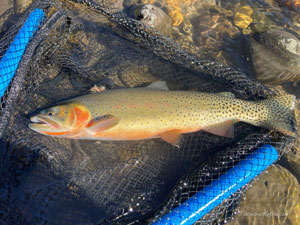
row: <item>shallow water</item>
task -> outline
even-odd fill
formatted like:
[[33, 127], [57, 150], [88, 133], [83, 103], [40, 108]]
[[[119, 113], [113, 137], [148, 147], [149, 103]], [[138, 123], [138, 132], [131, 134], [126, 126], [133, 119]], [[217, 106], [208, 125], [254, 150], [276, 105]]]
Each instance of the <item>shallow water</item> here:
[[[279, 6], [278, 1], [226, 1], [222, 2], [216, 1], [161, 0], [156, 2], [178, 22], [178, 17], [182, 16], [183, 20], [179, 25], [173, 26], [170, 36], [186, 49], [201, 58], [208, 57], [198, 54], [200, 48], [205, 48], [211, 57], [242, 71], [254, 79], [259, 79], [267, 85], [300, 97], [300, 87], [298, 69], [298, 50], [296, 44], [289, 49], [287, 55], [285, 49], [270, 48], [267, 43], [254, 45], [254, 36], [258, 33], [276, 29], [293, 34], [296, 38], [300, 38], [300, 18], [296, 8], [286, 6]], [[300, 169], [299, 162], [300, 148], [298, 139], [295, 148], [286, 153], [280, 162], [281, 166], [274, 166], [268, 169], [268, 172], [263, 174], [261, 179], [253, 183], [253, 187], [246, 192], [246, 200], [242, 202], [239, 215], [229, 224], [300, 224], [298, 215], [300, 202], [299, 193]], [[86, 168], [86, 164], [93, 164], [85, 161], [91, 159], [87, 159], [83, 150], [78, 158], [74, 157], [74, 164]], [[128, 146], [128, 154], [122, 155], [122, 159], [127, 162], [131, 159], [137, 159], [141, 156], [135, 154]], [[286, 58], [275, 70], [283, 70], [278, 73], [272, 72], [274, 60], [281, 58], [281, 54], [285, 54]], [[135, 82], [140, 84], [154, 80], [150, 73], [145, 69], [144, 74], [146, 78]], [[133, 70], [124, 68], [122, 73], [129, 77]], [[256, 54], [255, 50], [249, 51], [257, 47], [262, 55]], [[271, 55], [275, 57], [271, 60], [261, 61]], [[140, 73], [145, 68], [135, 67]], [[120, 158], [120, 152], [116, 152], [116, 158]], [[128, 168], [136, 166], [134, 162]], [[62, 96], [57, 93], [58, 99]], [[5, 10], [5, 5], [0, 9]], [[94, 166], [99, 166], [95, 161]], [[250, 212], [252, 208], [256, 210]], [[77, 159], [86, 159], [81, 161]], [[6, 1], [10, 4], [13, 2]]]
[[[183, 9], [184, 20], [181, 26], [175, 28], [178, 39], [183, 45], [187, 42], [192, 45], [209, 49], [214, 57], [226, 64], [241, 70], [251, 77], [260, 80], [266, 85], [275, 88], [281, 92], [285, 92], [293, 94], [300, 98], [300, 47], [299, 43], [300, 31], [300, 16], [297, 12], [297, 8], [279, 6], [278, 1], [229, 1], [216, 4], [205, 9], [195, 3]], [[299, 194], [300, 168], [299, 163], [300, 147], [298, 138], [294, 148], [286, 153], [282, 158], [279, 163], [285, 167], [275, 166], [268, 169], [253, 185], [247, 192], [236, 217], [228, 224], [300, 224], [300, 219], [297, 215], [300, 201]], [[278, 30], [285, 37], [290, 38], [289, 34], [294, 35], [295, 45], [289, 49], [289, 46], [276, 46], [276, 40], [272, 44], [271, 39], [279, 35], [275, 33], [270, 35], [270, 39], [263, 43], [255, 41], [254, 37], [268, 31]], [[296, 119], [300, 125], [299, 110], [299, 99], [296, 114]]]
[[[197, 55], [199, 48], [206, 48], [211, 56], [224, 63], [242, 71], [252, 78], [259, 80], [269, 87], [275, 88], [281, 92], [293, 94], [300, 98], [300, 40], [300, 15], [297, 8], [286, 4], [289, 1], [248, 1], [244, 0], [226, 1], [189, 1], [179, 0], [167, 1], [168, 0], [154, 1], [160, 4], [168, 13], [176, 24], [173, 28], [170, 36], [191, 52]], [[300, 169], [299, 162], [300, 148], [298, 139], [294, 148], [285, 154], [279, 163], [285, 167], [275, 166], [268, 169], [254, 185], [247, 192], [235, 219], [228, 224], [299, 224], [300, 220], [298, 216], [300, 199], [300, 187], [298, 181], [300, 181]], [[284, 45], [277, 44], [285, 38], [293, 42], [292, 46], [289, 42]], [[278, 30], [278, 33], [265, 34], [265, 32]], [[179, 17], [183, 18], [181, 24], [177, 25]], [[144, 3], [152, 3], [153, 1], [145, 0]], [[198, 54], [199, 58], [207, 57]], [[300, 119], [297, 115], [298, 125]], [[282, 39], [277, 38], [282, 34]], [[262, 34], [265, 39], [261, 40]], [[299, 115], [298, 109], [295, 114]]]

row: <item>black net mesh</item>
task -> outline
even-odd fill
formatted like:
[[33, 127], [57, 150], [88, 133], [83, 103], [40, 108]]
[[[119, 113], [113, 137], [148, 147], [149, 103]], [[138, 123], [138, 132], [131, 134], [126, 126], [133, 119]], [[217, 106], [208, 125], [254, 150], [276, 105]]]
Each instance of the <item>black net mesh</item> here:
[[[230, 91], [238, 98], [250, 100], [259, 100], [275, 95], [272, 91], [238, 71], [213, 60], [208, 60], [206, 50], [197, 57], [190, 53], [170, 38], [110, 7], [110, 2], [101, 2], [95, 3], [83, 0], [71, 1], [53, 1], [39, 0], [30, 5], [13, 26], [5, 24], [12, 11], [8, 10], [0, 20], [2, 26], [1, 33], [0, 52], [2, 59], [0, 70], [3, 95], [1, 99], [0, 124], [1, 145], [0, 170], [0, 220], [3, 224], [148, 224], [158, 220], [215, 180], [222, 174], [263, 144], [272, 144], [281, 156], [293, 143], [293, 138], [244, 123], [235, 124], [235, 137], [230, 139], [213, 135], [203, 131], [184, 135], [180, 148], [173, 147], [159, 139], [152, 139], [140, 141], [96, 141], [61, 139], [44, 136], [36, 133], [28, 128], [29, 115], [39, 109], [69, 98], [89, 93], [89, 89], [96, 84], [104, 84], [110, 88], [145, 86], [159, 80], [166, 80], [171, 90], [190, 90], [206, 92]], [[28, 17], [37, 7], [44, 12], [36, 26], [37, 31], [29, 37], [29, 41], [19, 62], [9, 59], [17, 69], [15, 73], [4, 72], [11, 66], [3, 62], [4, 56]], [[203, 217], [196, 224], [222, 223], [232, 216], [245, 187]]]

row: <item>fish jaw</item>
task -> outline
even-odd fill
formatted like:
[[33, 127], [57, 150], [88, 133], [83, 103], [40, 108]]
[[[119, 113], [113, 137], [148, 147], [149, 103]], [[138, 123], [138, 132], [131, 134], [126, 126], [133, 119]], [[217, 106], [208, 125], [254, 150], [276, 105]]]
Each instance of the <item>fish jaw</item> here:
[[42, 133], [43, 130], [49, 129], [48, 125], [47, 124], [33, 123], [29, 123], [28, 126], [31, 130], [36, 131], [34, 132]]
[[31, 122], [31, 123], [28, 124], [28, 127], [36, 132], [43, 134], [50, 135], [60, 135], [68, 133], [66, 132], [68, 131], [63, 131], [61, 130], [61, 126], [57, 122], [52, 119], [46, 117], [44, 116], [38, 115], [30, 118]]

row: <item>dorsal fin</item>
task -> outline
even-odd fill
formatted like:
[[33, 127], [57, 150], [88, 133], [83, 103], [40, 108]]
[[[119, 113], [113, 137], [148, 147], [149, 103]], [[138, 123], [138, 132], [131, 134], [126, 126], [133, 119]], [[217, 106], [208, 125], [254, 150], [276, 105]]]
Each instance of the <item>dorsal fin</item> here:
[[228, 98], [235, 98], [235, 95], [233, 93], [229, 92], [222, 92], [218, 93], [218, 94]]
[[147, 88], [162, 90], [169, 90], [168, 86], [167, 85], [166, 81], [158, 81], [156, 82], [155, 82], [147, 86]]

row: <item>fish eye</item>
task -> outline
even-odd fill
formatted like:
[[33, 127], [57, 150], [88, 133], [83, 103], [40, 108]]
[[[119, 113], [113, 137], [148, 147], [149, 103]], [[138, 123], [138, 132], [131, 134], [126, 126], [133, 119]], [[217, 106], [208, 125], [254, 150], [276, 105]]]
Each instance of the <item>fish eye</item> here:
[[47, 115], [50, 116], [54, 116], [56, 113], [54, 109], [50, 109], [46, 111]]

